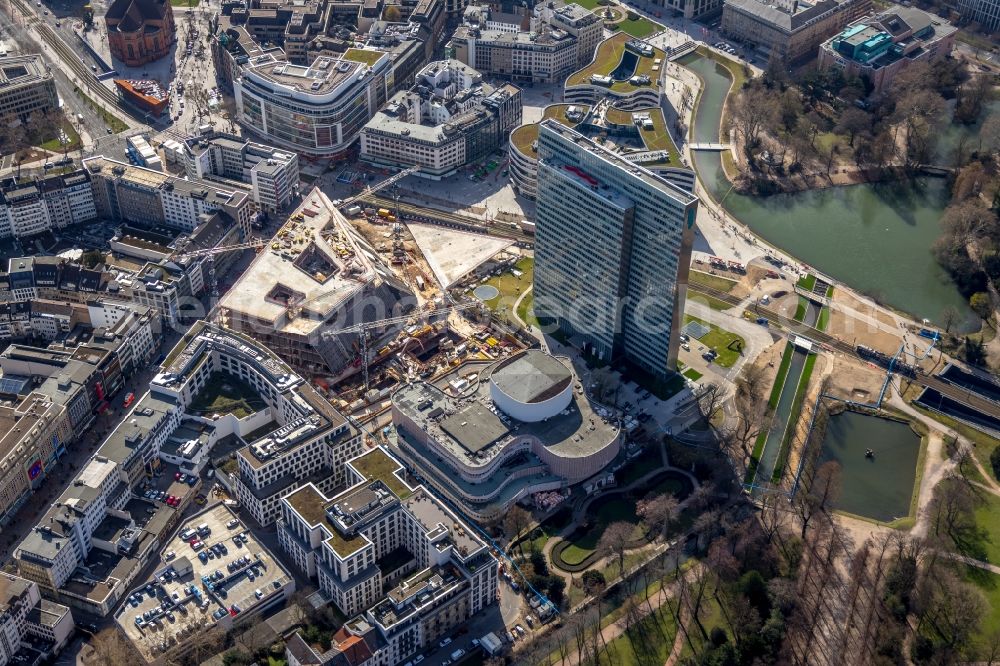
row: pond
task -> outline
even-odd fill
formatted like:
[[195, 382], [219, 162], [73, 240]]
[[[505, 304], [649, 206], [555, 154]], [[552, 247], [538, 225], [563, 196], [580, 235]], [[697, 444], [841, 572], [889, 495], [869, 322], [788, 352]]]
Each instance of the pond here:
[[[954, 306], [964, 314], [963, 331], [978, 329], [978, 321], [947, 274], [935, 260], [930, 249], [939, 234], [939, 220], [949, 198], [944, 178], [919, 178], [908, 184], [863, 184], [764, 197], [735, 194], [724, 174], [719, 153], [696, 152], [693, 159], [705, 188], [733, 215], [770, 243], [837, 280], [909, 314], [941, 323], [944, 308]], [[727, 72], [708, 58], [687, 56], [679, 62], [699, 75], [706, 84], [696, 112], [693, 142], [717, 142], [723, 103], [730, 83]]]
[[[921, 439], [906, 423], [851, 411], [846, 411], [830, 417], [824, 438], [819, 462], [837, 461], [842, 468], [840, 497], [835, 503], [836, 508], [854, 514], [886, 522], [909, 515], [914, 486]], [[874, 456], [866, 457], [866, 449], [872, 449]]]

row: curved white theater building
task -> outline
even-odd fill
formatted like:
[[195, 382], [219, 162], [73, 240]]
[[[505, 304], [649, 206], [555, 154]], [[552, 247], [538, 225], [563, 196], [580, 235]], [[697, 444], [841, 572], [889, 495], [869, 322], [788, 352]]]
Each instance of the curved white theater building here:
[[496, 363], [472, 368], [467, 363], [433, 384], [421, 381], [405, 385], [392, 396], [392, 411], [394, 430], [393, 447], [415, 473], [431, 478], [433, 485], [477, 520], [489, 522], [500, 518], [515, 502], [533, 493], [564, 488], [589, 480], [610, 464], [622, 450], [619, 424], [602, 408], [590, 405], [568, 363], [538, 350], [529, 350]]
[[307, 67], [276, 59], [270, 54], [261, 55], [253, 64], [245, 66], [240, 77], [233, 82], [239, 122], [246, 128], [267, 139], [269, 143], [298, 152], [301, 157], [317, 160], [337, 157], [354, 142], [363, 127], [385, 103], [387, 98], [386, 79], [391, 70], [391, 60], [387, 53], [377, 58], [358, 57], [358, 62], [346, 54], [338, 59], [325, 56], [318, 57]]

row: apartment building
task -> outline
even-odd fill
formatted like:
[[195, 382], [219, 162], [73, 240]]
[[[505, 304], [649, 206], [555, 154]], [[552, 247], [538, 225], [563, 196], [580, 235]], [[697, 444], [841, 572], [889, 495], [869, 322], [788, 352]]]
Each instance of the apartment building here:
[[187, 139], [183, 144], [183, 162], [187, 177], [191, 179], [227, 179], [251, 184], [254, 203], [267, 212], [275, 212], [289, 205], [296, 194], [299, 179], [298, 156], [295, 152], [282, 151], [259, 143], [250, 142], [238, 136], [216, 132], [212, 132]]
[[227, 188], [206, 180], [180, 178], [161, 172], [100, 156], [83, 159], [83, 167], [91, 179], [94, 202], [100, 217], [134, 222], [149, 226], [165, 225], [184, 231], [193, 231], [202, 221], [201, 214], [223, 211], [244, 230], [249, 231], [252, 213], [251, 198], [248, 194], [235, 188]]
[[[345, 630], [364, 633], [367, 626], [377, 631], [372, 663], [398, 664], [432, 645], [496, 601], [498, 564], [485, 541], [466, 523], [425, 487], [407, 482], [402, 465], [380, 446], [346, 463], [348, 489], [331, 497], [310, 483], [282, 498], [282, 516], [278, 526], [279, 543], [296, 567], [316, 582], [320, 593], [347, 616], [357, 616], [345, 625]], [[289, 649], [300, 652], [301, 644]]]
[[47, 659], [57, 654], [68, 642], [76, 629], [69, 608], [42, 598], [36, 583], [10, 574], [0, 574], [0, 665], [34, 663], [36, 659]]
[[725, 0], [722, 15], [721, 33], [730, 39], [753, 48], [765, 60], [773, 57], [784, 63], [798, 63], [815, 57], [820, 44], [860, 18], [871, 12], [872, 0], [780, 0], [776, 2], [765, 2], [761, 0]]
[[449, 44], [450, 55], [485, 74], [507, 77], [514, 81], [545, 83], [560, 83], [567, 75], [590, 62], [603, 35], [603, 24], [597, 15], [575, 4], [538, 3], [530, 22], [530, 28], [500, 20], [491, 20], [490, 10], [485, 7], [470, 7], [465, 13], [465, 23], [455, 31]]
[[622, 357], [656, 378], [667, 378], [675, 369], [698, 199], [694, 195], [595, 143], [569, 127], [550, 119], [541, 122], [538, 143], [538, 206], [536, 228], [534, 289], [535, 310], [541, 320], [555, 323], [567, 334], [578, 337], [587, 351], [605, 360]]
[[432, 62], [418, 74], [413, 89], [395, 95], [383, 110], [377, 113], [361, 132], [361, 159], [374, 164], [399, 168], [421, 165], [421, 176], [438, 179], [454, 173], [464, 165], [481, 159], [502, 145], [513, 128], [520, 124], [522, 114], [521, 91], [514, 85], [506, 84], [497, 88], [483, 83], [481, 74], [456, 59]]
[[83, 303], [108, 296], [108, 287], [112, 280], [110, 275], [104, 271], [87, 269], [81, 265], [60, 257], [44, 256], [28, 256], [9, 258], [6, 272], [0, 272], [0, 301], [21, 301], [42, 299], [66, 302]]
[[37, 583], [43, 596], [94, 615], [105, 616], [117, 605], [178, 518], [180, 510], [164, 505], [155, 506], [135, 499], [134, 491], [158, 466], [157, 451], [181, 422], [181, 408], [175, 403], [148, 392], [138, 400], [128, 414], [110, 434], [72, 482], [15, 550], [14, 559], [19, 575]]
[[889, 91], [896, 75], [912, 63], [922, 61], [933, 62], [950, 55], [958, 30], [947, 21], [927, 12], [911, 7], [894, 5], [886, 10], [860, 20], [820, 46], [818, 64], [822, 67], [840, 67], [848, 77], [860, 76], [870, 80], [875, 96]]
[[59, 107], [54, 77], [47, 67], [40, 54], [21, 55], [5, 57], [0, 65], [0, 118], [15, 118], [25, 121], [35, 112], [45, 112]]
[[285, 494], [306, 483], [313, 482], [329, 491], [345, 481], [343, 463], [361, 450], [361, 433], [274, 353], [252, 338], [203, 322], [197, 322], [168, 356], [161, 372], [151, 383], [151, 391], [174, 400], [180, 405], [187, 407], [214, 374], [236, 377], [250, 387], [266, 407], [241, 419], [228, 415], [211, 421], [217, 438], [233, 433], [243, 438], [272, 422], [275, 427], [265, 434], [247, 442], [236, 454], [239, 471], [233, 482], [239, 503], [262, 525], [272, 524], [280, 514], [279, 500]]
[[[225, 326], [253, 337], [299, 371], [310, 376], [315, 373], [344, 376], [357, 371], [361, 364], [356, 334], [342, 330], [363, 321], [369, 322], [406, 315], [416, 304], [412, 292], [383, 261], [376, 250], [343, 216], [321, 190], [314, 188], [277, 233], [270, 246], [260, 253], [219, 302], [219, 315]], [[376, 349], [380, 339], [399, 330], [397, 326], [386, 326], [384, 330], [370, 329], [372, 349]]]
[[33, 179], [21, 179], [9, 178], [0, 183], [0, 238], [8, 237], [25, 238], [63, 227], [96, 219], [97, 214], [89, 177], [84, 171], [79, 170], [69, 174]]

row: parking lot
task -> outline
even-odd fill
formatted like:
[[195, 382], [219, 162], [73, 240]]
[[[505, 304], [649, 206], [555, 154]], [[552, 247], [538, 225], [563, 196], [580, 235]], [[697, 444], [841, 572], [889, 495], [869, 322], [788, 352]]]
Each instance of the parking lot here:
[[117, 614], [116, 620], [137, 649], [149, 660], [201, 630], [219, 623], [227, 628], [242, 615], [255, 613], [282, 600], [295, 589], [292, 577], [253, 537], [244, 525], [228, 507], [218, 504], [194, 516], [171, 538], [161, 554], [160, 564], [149, 581], [133, 591]]

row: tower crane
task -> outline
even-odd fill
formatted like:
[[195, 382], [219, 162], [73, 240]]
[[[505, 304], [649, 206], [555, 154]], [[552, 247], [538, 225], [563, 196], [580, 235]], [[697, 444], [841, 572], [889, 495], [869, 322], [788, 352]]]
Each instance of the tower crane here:
[[351, 326], [324, 331], [321, 336], [328, 337], [334, 337], [342, 334], [353, 333], [358, 333], [360, 337], [362, 366], [364, 375], [364, 384], [365, 394], [369, 390], [368, 351], [368, 333], [370, 329], [380, 328], [403, 323], [415, 319], [432, 318], [439, 315], [448, 314], [476, 307], [481, 304], [477, 302], [469, 302], [460, 304], [456, 303], [450, 306], [394, 317], [356, 324]]
[[335, 204], [341, 208], [348, 206], [358, 200], [376, 192], [386, 187], [393, 185], [400, 180], [421, 170], [421, 166], [411, 166], [372, 186], [368, 186], [362, 191], [357, 194], [342, 200], [338, 200]]

